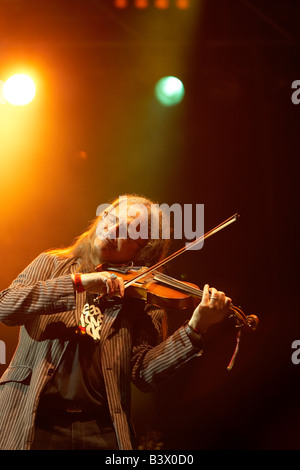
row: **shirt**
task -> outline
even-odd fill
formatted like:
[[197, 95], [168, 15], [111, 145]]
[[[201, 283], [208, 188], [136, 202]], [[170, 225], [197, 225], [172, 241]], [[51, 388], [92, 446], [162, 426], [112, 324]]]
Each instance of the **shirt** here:
[[56, 372], [43, 391], [42, 398], [43, 408], [46, 405], [52, 404], [51, 408], [73, 407], [87, 412], [108, 407], [107, 402], [101, 366], [101, 343], [100, 338], [103, 315], [95, 299], [96, 295], [87, 293], [87, 301], [83, 308], [78, 329], [74, 327], [70, 333], [71, 338], [68, 347]]

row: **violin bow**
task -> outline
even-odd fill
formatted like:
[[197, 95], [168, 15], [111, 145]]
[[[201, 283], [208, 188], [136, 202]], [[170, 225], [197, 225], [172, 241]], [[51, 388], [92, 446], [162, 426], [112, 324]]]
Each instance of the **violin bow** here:
[[126, 282], [124, 286], [125, 288], [128, 287], [135, 282], [141, 279], [148, 274], [149, 274], [155, 270], [171, 261], [182, 254], [193, 246], [194, 246], [212, 236], [229, 225], [236, 221], [239, 216], [238, 212], [236, 213], [206, 233], [206, 234], [202, 235], [195, 240], [191, 242], [165, 258], [154, 265], [148, 268], [129, 281]]
[[[240, 214], [236, 213], [209, 231], [192, 242], [191, 242], [152, 266], [144, 270], [144, 271], [125, 283], [123, 288], [126, 288], [167, 263], [179, 256], [192, 247], [214, 235], [237, 220]], [[232, 304], [230, 307], [234, 314], [235, 318], [237, 321], [237, 328], [239, 328], [236, 339], [236, 346], [233, 354], [227, 369], [230, 371], [233, 367], [239, 348], [241, 337], [241, 328], [244, 324], [251, 330], [255, 330], [259, 321], [255, 315], [245, 315], [240, 308], [236, 307]]]

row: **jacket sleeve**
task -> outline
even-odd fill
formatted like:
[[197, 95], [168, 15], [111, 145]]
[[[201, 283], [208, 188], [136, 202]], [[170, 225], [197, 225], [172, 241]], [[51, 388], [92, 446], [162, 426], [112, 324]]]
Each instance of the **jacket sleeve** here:
[[51, 314], [75, 309], [75, 294], [72, 281], [70, 274], [56, 277], [52, 276], [57, 267], [57, 257], [46, 253], [42, 253], [26, 268], [21, 273], [12, 283], [9, 287], [0, 293], [0, 321], [8, 326], [14, 326], [21, 325], [36, 315]]
[[151, 313], [152, 327], [149, 326], [141, 331], [133, 348], [132, 363], [132, 382], [142, 391], [149, 391], [169, 377], [173, 375], [175, 371], [183, 366], [193, 358], [197, 357], [202, 355], [202, 349], [193, 345], [183, 326], [178, 329], [164, 341], [158, 344], [159, 332], [159, 326], [161, 323], [162, 312], [158, 309], [154, 309]]

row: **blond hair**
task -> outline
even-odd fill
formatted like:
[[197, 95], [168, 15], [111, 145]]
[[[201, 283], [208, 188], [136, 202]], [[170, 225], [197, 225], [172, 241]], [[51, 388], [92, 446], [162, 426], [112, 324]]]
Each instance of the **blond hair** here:
[[[116, 206], [121, 203], [123, 199], [127, 198], [128, 204], [141, 204], [147, 208], [148, 218], [148, 243], [140, 250], [135, 259], [131, 260], [137, 266], [151, 266], [163, 259], [166, 255], [169, 249], [170, 239], [166, 239], [162, 237], [163, 225], [168, 223], [164, 214], [157, 204], [153, 202], [149, 199], [135, 194], [126, 194], [115, 199], [109, 204]], [[74, 258], [80, 261], [80, 272], [89, 272], [94, 270], [95, 266], [99, 264], [99, 259], [94, 242], [97, 235], [97, 229], [99, 222], [103, 217], [104, 211], [102, 211], [92, 222], [86, 231], [76, 238], [73, 244], [65, 248], [48, 250], [50, 253], [65, 258]], [[159, 236], [153, 239], [151, 237], [151, 231], [154, 223], [156, 232]], [[155, 211], [151, 210], [155, 206]]]

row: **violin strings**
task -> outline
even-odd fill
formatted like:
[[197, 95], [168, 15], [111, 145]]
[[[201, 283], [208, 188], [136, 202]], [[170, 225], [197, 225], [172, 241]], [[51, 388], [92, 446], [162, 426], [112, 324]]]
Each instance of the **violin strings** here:
[[[202, 299], [203, 295], [203, 291], [199, 288], [187, 285], [182, 281], [180, 281], [167, 275], [163, 273], [157, 273], [159, 272], [155, 273], [154, 274], [154, 280], [156, 280], [168, 286], [174, 287], [185, 293], [190, 294], [198, 298]], [[240, 310], [231, 303], [230, 304], [230, 309], [235, 313], [238, 318], [242, 317], [242, 314], [237, 310]], [[211, 294], [210, 294], [209, 295], [210, 300], [212, 296]], [[127, 283], [124, 287], [128, 287]], [[131, 283], [132, 283], [132, 279], [131, 281], [127, 281]]]
[[183, 290], [186, 292], [201, 298], [204, 292], [200, 289], [192, 286], [187, 285], [183, 282], [176, 279], [170, 277], [162, 273], [155, 273], [154, 278], [154, 279], [173, 287], [177, 287], [178, 289]]
[[[187, 285], [183, 282], [173, 278], [165, 274], [161, 273], [155, 273], [154, 278], [154, 279], [162, 282], [173, 287], [176, 287], [186, 292], [199, 298], [203, 298], [203, 292], [204, 291], [199, 288]], [[230, 308], [236, 312], [237, 308], [231, 302], [230, 304]], [[211, 299], [213, 295], [209, 294], [209, 298]]]

